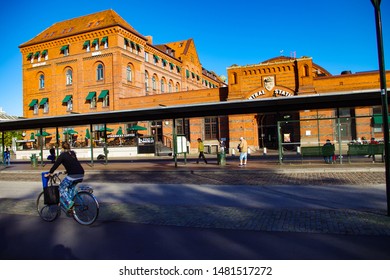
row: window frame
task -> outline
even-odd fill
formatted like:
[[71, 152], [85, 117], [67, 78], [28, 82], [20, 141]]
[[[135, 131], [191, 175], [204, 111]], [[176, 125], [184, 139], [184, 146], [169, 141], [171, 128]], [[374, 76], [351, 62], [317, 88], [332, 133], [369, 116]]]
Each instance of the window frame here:
[[45, 76], [42, 72], [39, 76], [39, 89], [44, 89], [45, 87]]
[[73, 84], [73, 73], [72, 69], [67, 69], [65, 73], [66, 79], [66, 85], [68, 86]]
[[104, 65], [101, 63], [99, 63], [96, 68], [96, 77], [97, 81], [101, 81], [104, 80]]
[[204, 139], [207, 140], [212, 140], [219, 139], [218, 122], [218, 117], [205, 117], [204, 120]]

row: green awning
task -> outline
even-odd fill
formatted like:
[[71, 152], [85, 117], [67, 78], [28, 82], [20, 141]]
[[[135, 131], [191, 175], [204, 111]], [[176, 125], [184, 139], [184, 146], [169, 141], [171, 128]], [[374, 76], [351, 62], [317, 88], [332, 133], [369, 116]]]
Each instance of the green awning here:
[[27, 55], [27, 59], [30, 60], [32, 58], [33, 54], [34, 53], [30, 53]]
[[72, 97], [72, 95], [69, 95], [65, 96], [65, 97], [62, 102], [63, 103], [67, 103]]
[[40, 51], [37, 51], [34, 55], [35, 58], [39, 57], [40, 53]]
[[189, 78], [190, 76], [190, 72], [187, 68], [186, 70], [186, 77]]
[[116, 135], [123, 135], [123, 131], [121, 125], [116, 133]]
[[36, 136], [40, 137], [39, 136], [47, 137], [45, 136], [50, 136], [51, 134], [45, 131], [42, 131], [42, 135], [40, 132], [36, 133], [35, 137]]
[[129, 45], [130, 45], [130, 41], [126, 38], [124, 38], [124, 44]]
[[133, 41], [130, 41], [130, 44], [133, 49], [135, 49], [136, 45]]
[[39, 105], [42, 106], [46, 103], [48, 102], [48, 98], [44, 98], [40, 101]]
[[41, 56], [45, 56], [48, 52], [48, 50], [44, 50], [43, 52], [42, 50]]
[[29, 107], [33, 107], [38, 103], [38, 99], [33, 99], [28, 106]]
[[138, 51], [141, 51], [142, 47], [140, 46], [142, 45], [136, 44], [136, 47]]
[[[383, 123], [383, 119], [382, 114], [374, 114], [372, 118], [374, 124], [382, 125]], [[390, 124], [390, 119], [388, 116], [389, 122]]]
[[160, 58], [156, 55], [154, 53], [153, 56], [158, 62]]
[[102, 132], [107, 131], [107, 132], [111, 132], [115, 129], [113, 129], [106, 127], [107, 128], [101, 127], [98, 131]]
[[87, 127], [85, 137], [87, 139], [91, 139], [91, 137], [89, 129]]
[[83, 48], [87, 48], [90, 44], [90, 40], [88, 40], [83, 43]]
[[67, 135], [71, 135], [78, 134], [78, 132], [73, 130], [74, 129], [67, 129], [69, 130], [64, 130], [63, 134]]
[[86, 100], [90, 101], [96, 96], [96, 92], [94, 90], [93, 92], [89, 92], [89, 93], [86, 98]]
[[99, 41], [99, 39], [97, 38], [93, 40], [92, 45], [93, 46], [97, 45]]
[[129, 127], [128, 126], [127, 131], [133, 131], [142, 130], [146, 130], [148, 129], [142, 126], [136, 125], [133, 126]]
[[61, 47], [60, 51], [63, 52], [68, 49], [69, 45], [65, 45]]
[[107, 35], [106, 37], [103, 37], [101, 41], [101, 44], [105, 44], [108, 40], [108, 39]]
[[102, 90], [98, 97], [98, 99], [102, 99], [106, 97], [108, 95], [109, 91], [110, 90]]

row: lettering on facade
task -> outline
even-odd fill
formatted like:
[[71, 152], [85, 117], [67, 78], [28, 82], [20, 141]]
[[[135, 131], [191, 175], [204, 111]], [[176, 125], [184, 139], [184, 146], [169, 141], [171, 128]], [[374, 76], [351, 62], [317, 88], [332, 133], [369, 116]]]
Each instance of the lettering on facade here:
[[95, 51], [97, 52], [92, 52], [92, 56], [96, 56], [101, 55], [101, 51]]
[[284, 90], [279, 89], [275, 89], [274, 94], [274, 96], [278, 95], [283, 96], [291, 96], [293, 95], [289, 92]]
[[251, 95], [248, 99], [251, 100], [257, 98], [258, 96], [265, 95], [265, 94], [264, 90], [260, 90], [262, 91], [259, 91]]
[[40, 63], [36, 63], [31, 66], [33, 67], [37, 67], [46, 65], [46, 62], [42, 62]]

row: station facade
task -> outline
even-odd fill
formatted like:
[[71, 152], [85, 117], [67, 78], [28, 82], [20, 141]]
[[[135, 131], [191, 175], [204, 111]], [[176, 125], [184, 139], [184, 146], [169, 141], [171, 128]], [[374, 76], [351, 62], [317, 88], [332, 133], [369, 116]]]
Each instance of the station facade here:
[[[320, 66], [315, 64], [310, 57], [277, 57], [258, 64], [243, 66], [233, 65], [227, 68], [228, 82], [212, 71], [203, 68], [193, 39], [154, 45], [152, 36], [141, 35], [114, 11], [108, 10], [54, 24], [29, 41], [19, 46], [22, 55], [23, 91], [23, 114], [25, 118], [46, 117], [82, 113], [102, 112], [214, 102], [226, 102], [234, 100], [248, 100], [262, 98], [287, 98], [291, 96], [361, 91], [379, 88], [379, 75], [377, 71], [352, 74], [347, 71], [339, 75], [334, 76]], [[310, 119], [344, 117], [344, 138], [350, 140], [380, 136], [382, 132], [379, 117], [376, 122], [374, 116], [380, 113], [380, 108], [349, 108], [347, 103], [344, 109], [300, 111], [278, 112], [270, 114], [244, 114], [240, 115], [196, 118], [175, 120], [176, 133], [186, 135], [190, 151], [196, 151], [198, 137], [204, 139], [208, 152], [216, 152], [221, 138], [232, 149], [236, 146], [241, 136], [246, 138], [252, 150], [257, 150], [265, 147], [276, 148], [278, 144], [277, 121], [297, 121], [285, 126], [284, 140], [292, 143], [322, 141], [326, 138], [335, 138], [333, 130], [319, 129], [319, 123]], [[88, 126], [82, 128], [62, 127], [59, 135], [55, 136], [54, 128], [46, 128], [45, 146], [55, 143], [57, 138], [75, 141], [74, 145], [87, 146], [92, 132], [94, 141], [116, 144], [137, 146], [144, 140], [171, 147], [173, 139], [172, 120], [151, 120], [145, 115], [145, 121], [118, 124], [96, 125], [91, 133]], [[29, 132], [26, 137], [32, 137], [35, 132]], [[358, 116], [366, 116], [360, 123]], [[308, 120], [304, 126], [300, 120]]]

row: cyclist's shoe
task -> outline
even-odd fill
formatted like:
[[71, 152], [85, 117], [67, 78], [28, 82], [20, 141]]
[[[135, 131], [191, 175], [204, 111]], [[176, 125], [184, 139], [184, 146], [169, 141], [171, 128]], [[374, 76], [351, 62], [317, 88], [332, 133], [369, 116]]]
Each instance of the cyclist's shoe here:
[[66, 213], [66, 216], [71, 217], [73, 217], [73, 207], [69, 209], [68, 209]]

